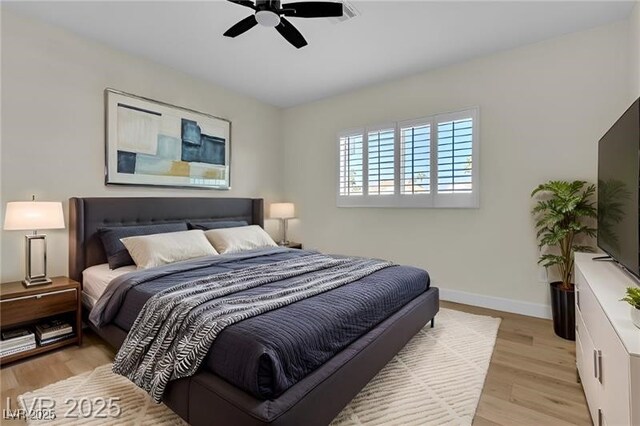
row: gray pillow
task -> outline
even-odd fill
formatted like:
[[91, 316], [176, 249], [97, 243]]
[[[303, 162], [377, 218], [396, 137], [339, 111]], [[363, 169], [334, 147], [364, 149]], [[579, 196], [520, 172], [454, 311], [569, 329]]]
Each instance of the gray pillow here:
[[177, 222], [175, 223], [170, 223], [147, 225], [119, 226], [98, 228], [98, 233], [103, 245], [106, 254], [110, 269], [115, 269], [120, 267], [135, 264], [127, 250], [120, 240], [120, 239], [128, 237], [183, 231], [188, 230], [186, 222]]
[[237, 227], [248, 226], [248, 222], [241, 220], [239, 221], [221, 220], [219, 221], [207, 221], [187, 222], [187, 225], [190, 230], [196, 229], [206, 231], [206, 230], [228, 228], [232, 228]]

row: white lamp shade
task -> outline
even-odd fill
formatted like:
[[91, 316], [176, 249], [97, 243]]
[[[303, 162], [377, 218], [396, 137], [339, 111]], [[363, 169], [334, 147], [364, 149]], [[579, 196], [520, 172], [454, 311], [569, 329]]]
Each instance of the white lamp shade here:
[[7, 203], [5, 214], [4, 230], [30, 230], [61, 229], [65, 227], [62, 204], [61, 202], [51, 202], [29, 201], [27, 202], [11, 202]]
[[276, 219], [289, 219], [295, 217], [295, 209], [293, 203], [273, 203], [270, 207], [270, 217]]

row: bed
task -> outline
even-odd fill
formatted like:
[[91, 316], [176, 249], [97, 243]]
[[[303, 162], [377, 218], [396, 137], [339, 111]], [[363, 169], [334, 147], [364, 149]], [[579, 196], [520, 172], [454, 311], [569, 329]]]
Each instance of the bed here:
[[[225, 371], [216, 371], [215, 366], [224, 364], [224, 349], [228, 354], [254, 344], [241, 336], [249, 330], [260, 333], [269, 332], [265, 324], [281, 322], [281, 316], [300, 308], [303, 316], [307, 300], [235, 324], [224, 331], [214, 344], [223, 348], [210, 351], [204, 364], [194, 375], [169, 382], [162, 398], [163, 402], [190, 424], [197, 425], [213, 424], [236, 425], [324, 425], [329, 423], [366, 384], [406, 343], [417, 331], [434, 318], [439, 308], [438, 288], [428, 286], [428, 275], [422, 291], [417, 287], [420, 280], [419, 270], [408, 269], [403, 272], [414, 276], [414, 293], [408, 293], [407, 300], [395, 301], [402, 304], [390, 314], [344, 346], [338, 351], [291, 383], [262, 383], [257, 387], [246, 386], [225, 375]], [[84, 270], [104, 264], [106, 260], [102, 245], [96, 231], [103, 226], [169, 223], [184, 220], [217, 220], [244, 221], [251, 225], [263, 226], [263, 201], [259, 199], [237, 198], [71, 198], [70, 205], [69, 273], [71, 278], [82, 282]], [[142, 302], [131, 295], [131, 308], [122, 308], [100, 326], [89, 325], [114, 348], [119, 348], [125, 339], [132, 315]], [[303, 251], [282, 249], [251, 255], [249, 260], [242, 258], [239, 262], [255, 261], [266, 262], [276, 259], [306, 256]], [[328, 306], [346, 297], [337, 295], [345, 288], [339, 288], [311, 298], [317, 301], [325, 296]], [[388, 268], [377, 272], [371, 279], [382, 284], [395, 280], [392, 271]], [[92, 305], [90, 298], [83, 298], [88, 306]], [[360, 281], [345, 286], [363, 285]], [[361, 297], [368, 297], [365, 291]]]

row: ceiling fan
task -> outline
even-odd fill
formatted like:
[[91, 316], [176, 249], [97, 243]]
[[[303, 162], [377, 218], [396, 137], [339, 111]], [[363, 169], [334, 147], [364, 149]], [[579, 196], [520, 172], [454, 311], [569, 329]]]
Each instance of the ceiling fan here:
[[298, 49], [307, 45], [307, 42], [302, 35], [285, 17], [311, 18], [334, 17], [339, 17], [343, 15], [343, 7], [342, 3], [335, 2], [313, 1], [306, 1], [281, 4], [280, 0], [256, 0], [255, 4], [250, 0], [227, 0], [233, 3], [238, 4], [253, 9], [256, 13], [240, 21], [230, 28], [223, 35], [234, 38], [244, 33], [258, 24], [267, 27], [273, 27], [290, 43]]

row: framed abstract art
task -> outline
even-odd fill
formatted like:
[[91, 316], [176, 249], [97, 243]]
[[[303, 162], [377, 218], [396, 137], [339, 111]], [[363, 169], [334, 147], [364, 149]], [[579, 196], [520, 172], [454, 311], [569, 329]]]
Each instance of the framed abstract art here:
[[211, 115], [110, 89], [105, 89], [106, 115], [106, 167], [105, 184], [200, 188], [230, 190], [230, 144], [231, 122]]

